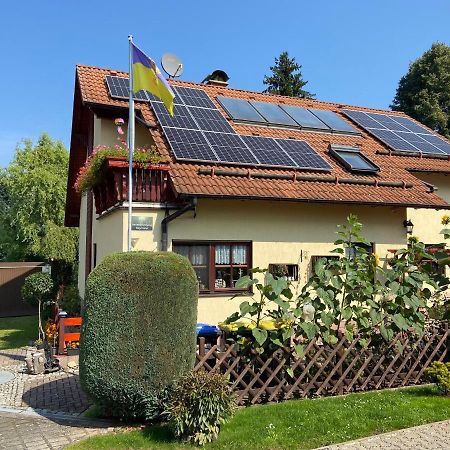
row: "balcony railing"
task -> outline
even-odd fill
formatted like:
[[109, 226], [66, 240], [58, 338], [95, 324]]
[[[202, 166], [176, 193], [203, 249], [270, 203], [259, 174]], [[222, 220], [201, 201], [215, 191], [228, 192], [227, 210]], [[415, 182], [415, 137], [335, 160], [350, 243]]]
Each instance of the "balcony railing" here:
[[[133, 168], [132, 196], [133, 202], [149, 202], [158, 203], [172, 201], [175, 199], [173, 192], [169, 185], [169, 164], [162, 164], [134, 163]], [[123, 158], [109, 158], [105, 161], [104, 172], [101, 183], [94, 187], [93, 191], [95, 200], [96, 212], [99, 214], [120, 203], [128, 200], [128, 162]]]

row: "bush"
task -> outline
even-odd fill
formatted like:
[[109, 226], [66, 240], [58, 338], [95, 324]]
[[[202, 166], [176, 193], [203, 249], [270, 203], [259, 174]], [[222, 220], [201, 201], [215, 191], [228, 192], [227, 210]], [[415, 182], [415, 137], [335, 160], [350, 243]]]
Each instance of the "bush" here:
[[437, 361], [434, 361], [424, 372], [426, 376], [428, 376], [431, 381], [435, 383], [437, 387], [444, 395], [448, 395], [450, 392], [450, 362], [445, 363]]
[[164, 389], [193, 367], [195, 361], [198, 284], [194, 270], [186, 258], [173, 253], [143, 252], [113, 254], [105, 258], [90, 274], [87, 281], [80, 349], [80, 376], [82, 385], [88, 394], [111, 415], [129, 419], [140, 419], [148, 417], [152, 399], [157, 399]]
[[169, 419], [169, 423], [176, 435], [183, 441], [188, 441], [199, 445], [203, 445], [217, 438], [221, 425], [232, 415], [236, 407], [236, 401], [228, 382], [224, 376], [216, 373], [208, 373], [204, 371], [191, 372], [182, 378], [173, 391], [172, 395], [167, 404], [165, 413]]
[[71, 284], [65, 288], [63, 297], [60, 306], [62, 309], [68, 313], [68, 315], [73, 317], [80, 316], [81, 312], [81, 299], [79, 293], [78, 288], [76, 284]]

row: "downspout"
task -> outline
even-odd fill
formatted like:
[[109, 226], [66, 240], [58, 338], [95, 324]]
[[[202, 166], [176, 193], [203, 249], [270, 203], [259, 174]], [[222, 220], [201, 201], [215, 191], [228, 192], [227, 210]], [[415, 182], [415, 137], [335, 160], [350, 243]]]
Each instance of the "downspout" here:
[[162, 234], [161, 239], [161, 251], [167, 251], [168, 245], [168, 223], [187, 212], [191, 210], [196, 210], [197, 204], [197, 199], [195, 196], [190, 203], [186, 205], [181, 209], [167, 216], [162, 220], [161, 225]]

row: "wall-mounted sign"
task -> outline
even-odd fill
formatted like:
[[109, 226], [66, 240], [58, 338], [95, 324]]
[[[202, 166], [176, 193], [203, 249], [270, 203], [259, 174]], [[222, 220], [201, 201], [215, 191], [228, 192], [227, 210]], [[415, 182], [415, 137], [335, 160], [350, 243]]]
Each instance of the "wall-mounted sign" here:
[[141, 231], [149, 231], [153, 229], [153, 222], [152, 217], [145, 216], [141, 216], [133, 215], [132, 218], [132, 230]]

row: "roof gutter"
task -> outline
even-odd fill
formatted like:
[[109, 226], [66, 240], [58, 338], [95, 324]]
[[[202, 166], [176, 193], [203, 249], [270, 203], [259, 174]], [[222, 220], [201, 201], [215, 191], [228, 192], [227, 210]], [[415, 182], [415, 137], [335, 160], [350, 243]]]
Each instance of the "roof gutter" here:
[[186, 205], [172, 214], [170, 214], [163, 219], [161, 223], [162, 236], [161, 237], [161, 251], [167, 251], [168, 247], [168, 223], [172, 221], [187, 212], [191, 210], [196, 210], [197, 206], [197, 197], [194, 197], [189, 204]]

